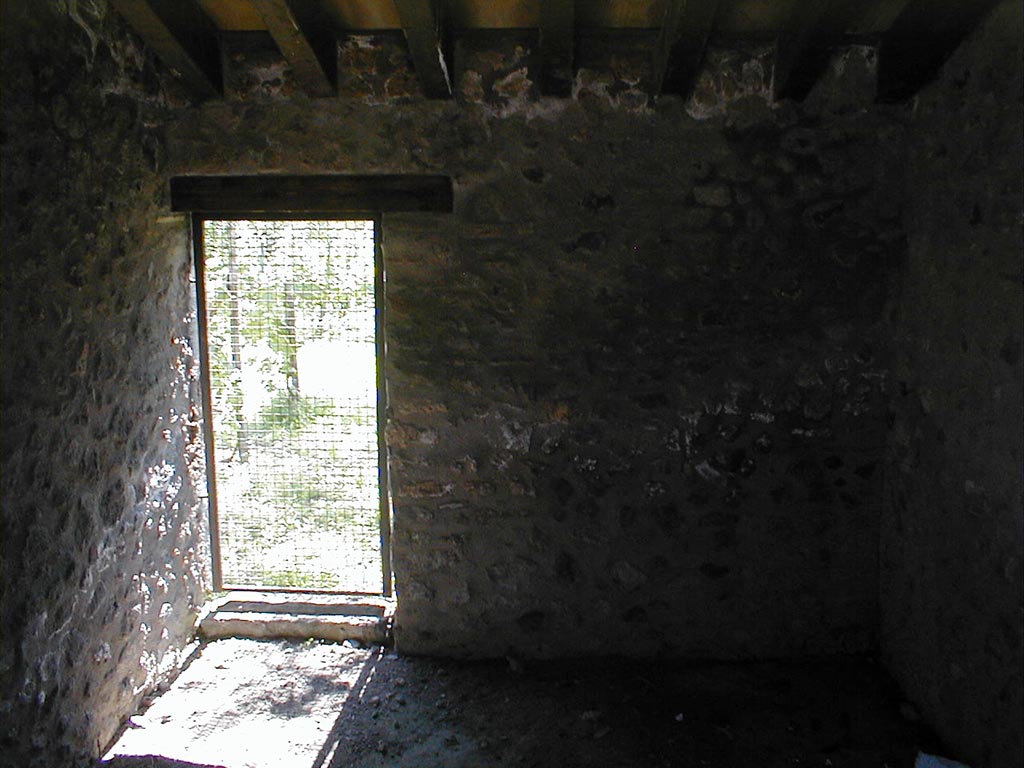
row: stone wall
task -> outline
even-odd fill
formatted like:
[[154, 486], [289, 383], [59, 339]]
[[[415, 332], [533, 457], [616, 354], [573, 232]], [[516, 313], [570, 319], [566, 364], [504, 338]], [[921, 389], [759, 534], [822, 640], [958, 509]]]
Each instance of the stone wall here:
[[[644, 51], [615, 51], [615, 68], [580, 72], [572, 100], [538, 99], [522, 41], [503, 48], [464, 41], [457, 50], [455, 102], [426, 102], [402, 93], [389, 98], [397, 76], [387, 72], [348, 75], [344, 100], [290, 99], [276, 69], [272, 87], [235, 76], [249, 91], [183, 114], [170, 132], [171, 173], [444, 173], [455, 181], [455, 214], [384, 216], [390, 445], [394, 507], [398, 646], [401, 651], [459, 656], [629, 654], [740, 658], [871, 650], [877, 642], [877, 539], [887, 380], [882, 320], [890, 268], [902, 258], [901, 201], [902, 130], [882, 112], [844, 106], [832, 113], [804, 115], [790, 105], [772, 110], [764, 97], [763, 51], [742, 62], [724, 56], [726, 76], [702, 79], [700, 121], [676, 98], [649, 109], [636, 81]], [[365, 42], [341, 48], [348, 64], [390, 62]], [[722, 81], [729, 92], [707, 93]]]
[[946, 66], [937, 82], [920, 94], [911, 129], [907, 224], [909, 243], [894, 331], [898, 347], [894, 376], [894, 422], [890, 436], [881, 558], [882, 651], [888, 667], [956, 755], [978, 768], [1011, 768], [1022, 765], [1022, 445], [1022, 238], [1022, 31], [1020, 3], [1005, 2]]
[[188, 240], [180, 216], [166, 222], [164, 144], [154, 118], [166, 107], [154, 66], [101, 3], [13, 2], [3, 3], [3, 209], [2, 340], [3, 441], [0, 585], [0, 765], [69, 765], [72, 758], [98, 754], [142, 698], [179, 665], [205, 585], [201, 507], [196, 488], [202, 460], [195, 427], [195, 364], [190, 341]]

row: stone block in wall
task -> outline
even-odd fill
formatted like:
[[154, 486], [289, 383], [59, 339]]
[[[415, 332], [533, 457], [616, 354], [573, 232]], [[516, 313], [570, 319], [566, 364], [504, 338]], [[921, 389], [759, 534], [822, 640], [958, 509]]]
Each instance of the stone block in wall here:
[[420, 89], [415, 73], [410, 66], [408, 48], [401, 32], [369, 35], [351, 35], [339, 41], [338, 60], [338, 86], [339, 96], [345, 99], [356, 99], [371, 103], [386, 101], [400, 101], [420, 98]]

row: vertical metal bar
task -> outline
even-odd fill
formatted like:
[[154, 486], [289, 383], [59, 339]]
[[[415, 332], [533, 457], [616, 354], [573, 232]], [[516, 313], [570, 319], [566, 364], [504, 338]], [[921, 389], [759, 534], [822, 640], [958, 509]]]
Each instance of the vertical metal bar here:
[[377, 411], [378, 463], [378, 478], [381, 536], [381, 549], [383, 594], [388, 597], [392, 596], [393, 589], [392, 578], [391, 533], [390, 484], [385, 430], [387, 418], [387, 390], [385, 374], [386, 328], [385, 272], [381, 239], [381, 215], [374, 218], [374, 275]]
[[212, 390], [209, 357], [205, 272], [204, 217], [199, 214], [193, 214], [191, 221], [193, 252], [196, 279], [197, 311], [200, 351], [201, 388], [203, 396], [203, 430], [207, 480], [211, 566], [214, 591], [223, 590], [223, 575], [221, 558], [220, 533], [216, 488], [215, 447], [212, 419]]

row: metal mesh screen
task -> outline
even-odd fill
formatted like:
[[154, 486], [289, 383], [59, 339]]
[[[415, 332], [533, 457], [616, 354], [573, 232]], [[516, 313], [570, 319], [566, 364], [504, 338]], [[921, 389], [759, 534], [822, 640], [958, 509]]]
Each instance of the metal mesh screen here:
[[380, 593], [382, 586], [378, 462], [373, 221], [205, 221], [204, 232], [207, 333], [222, 581], [230, 586], [282, 587]]

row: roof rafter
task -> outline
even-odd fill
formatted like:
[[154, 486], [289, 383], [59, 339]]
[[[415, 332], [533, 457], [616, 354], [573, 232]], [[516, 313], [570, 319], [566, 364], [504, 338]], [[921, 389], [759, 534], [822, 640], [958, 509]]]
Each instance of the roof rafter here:
[[184, 12], [179, 3], [153, 2], [149, 0], [112, 0], [112, 5], [133, 29], [196, 98], [209, 98], [221, 96], [222, 88], [219, 43], [216, 31], [211, 21], [202, 13], [197, 5]]
[[692, 93], [703, 59], [708, 39], [712, 30], [720, 0], [667, 0], [658, 43], [655, 49], [649, 93], [652, 99], [663, 93], [679, 95], [686, 98]]
[[574, 0], [545, 0], [541, 5], [541, 13], [539, 35], [540, 62], [540, 91], [546, 95], [565, 97], [571, 95], [574, 72], [575, 16]]
[[844, 22], [852, 8], [851, 0], [818, 0], [812, 3], [795, 2], [791, 8], [788, 21], [784, 29], [776, 36], [773, 81], [775, 98], [791, 98], [802, 101], [828, 67], [833, 48], [840, 43], [844, 30]]
[[322, 45], [323, 50], [319, 52], [302, 28], [289, 0], [253, 0], [253, 4], [261, 16], [279, 49], [290, 65], [296, 79], [309, 95], [323, 97], [334, 95], [335, 87], [333, 81], [337, 66], [335, 49]]
[[910, 0], [883, 36], [879, 50], [878, 97], [880, 101], [898, 101], [908, 98], [933, 79], [949, 56], [996, 4], [999, 0], [976, 0], [972, 2], [937, 2], [925, 0]]
[[[837, 47], [852, 41], [867, 42], [877, 36], [847, 35], [847, 26], [862, 9], [860, 0], [822, 0], [822, 2], [808, 5], [798, 2], [792, 8], [789, 23], [776, 39], [775, 63], [773, 79], [775, 97], [803, 100], [826, 71]], [[886, 14], [894, 19], [911, 0], [892, 0], [885, 7]]]
[[442, 43], [443, 37], [439, 16], [430, 0], [394, 0], [401, 22], [415, 69], [425, 96], [429, 98], [450, 98], [452, 94], [452, 84]]

